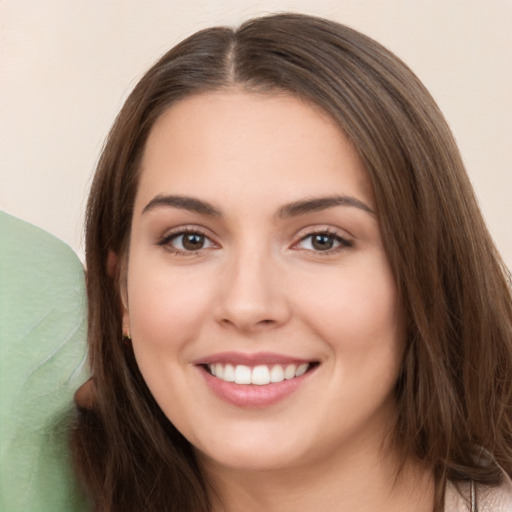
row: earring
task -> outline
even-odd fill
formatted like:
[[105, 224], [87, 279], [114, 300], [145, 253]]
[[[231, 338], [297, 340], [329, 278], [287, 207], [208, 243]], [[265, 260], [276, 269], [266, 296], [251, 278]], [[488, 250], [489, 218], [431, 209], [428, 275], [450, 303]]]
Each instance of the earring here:
[[129, 331], [125, 331], [127, 332], [123, 332], [122, 340], [127, 344], [129, 344], [131, 342], [131, 338], [132, 339], [130, 334]]

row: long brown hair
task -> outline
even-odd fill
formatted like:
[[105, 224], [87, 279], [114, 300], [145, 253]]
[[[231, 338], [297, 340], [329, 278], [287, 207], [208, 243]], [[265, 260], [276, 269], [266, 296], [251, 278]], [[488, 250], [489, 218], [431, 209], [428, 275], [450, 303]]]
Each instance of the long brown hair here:
[[506, 270], [485, 227], [453, 137], [436, 104], [419, 80], [398, 58], [371, 39], [347, 27], [326, 20], [294, 14], [284, 14], [249, 20], [238, 29], [214, 28], [198, 32], [164, 55], [143, 77], [125, 103], [111, 131], [96, 170], [87, 209], [86, 252], [88, 277], [90, 362], [94, 381], [94, 408], [80, 411], [73, 442], [79, 472], [100, 511], [209, 511], [208, 491], [190, 445], [161, 412], [140, 374], [130, 345], [122, 341], [118, 261], [126, 256], [141, 156], [149, 133], [156, 119], [172, 104], [189, 95], [236, 86], [251, 92], [287, 91], [319, 106], [332, 116], [355, 145], [372, 181], [383, 239], [405, 307], [408, 334], [407, 346], [396, 390], [398, 409], [393, 438], [405, 456], [422, 460], [433, 469], [437, 480], [436, 511], [441, 509], [446, 481], [471, 479], [488, 484], [499, 484], [500, 472], [493, 460], [512, 475], [512, 300]]

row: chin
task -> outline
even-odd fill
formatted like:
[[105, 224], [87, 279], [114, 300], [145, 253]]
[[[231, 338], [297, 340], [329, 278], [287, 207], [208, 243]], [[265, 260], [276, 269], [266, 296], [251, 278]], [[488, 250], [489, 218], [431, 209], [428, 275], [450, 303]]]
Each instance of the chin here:
[[299, 446], [305, 443], [298, 444], [293, 440], [289, 439], [285, 442], [282, 435], [277, 438], [267, 435], [261, 435], [247, 436], [225, 436], [222, 442], [206, 442], [207, 450], [196, 449], [199, 455], [200, 460], [204, 460], [207, 465], [220, 466], [241, 471], [266, 471], [282, 469], [295, 466], [308, 457]]
[[208, 467], [221, 467], [242, 472], [264, 472], [269, 471], [284, 470], [298, 465], [300, 461], [297, 457], [290, 454], [279, 453], [265, 449], [251, 451], [246, 449], [243, 451], [230, 450], [222, 453], [212, 452], [208, 454], [200, 453], [198, 458]]

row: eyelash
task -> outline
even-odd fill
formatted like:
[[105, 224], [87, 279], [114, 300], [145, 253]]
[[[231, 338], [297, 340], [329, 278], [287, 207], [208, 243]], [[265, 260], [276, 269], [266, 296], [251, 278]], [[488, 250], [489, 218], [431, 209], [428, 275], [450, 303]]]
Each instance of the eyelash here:
[[173, 241], [179, 238], [190, 234], [193, 235], [198, 235], [209, 241], [212, 246], [217, 245], [211, 240], [212, 239], [200, 230], [201, 229], [194, 228], [185, 228], [178, 231], [167, 234], [158, 241], [157, 245], [161, 246], [165, 248], [173, 254], [180, 256], [192, 256], [197, 254], [201, 251], [208, 248], [201, 248], [197, 250], [184, 250], [174, 247], [172, 244]]
[[322, 256], [326, 256], [337, 253], [346, 249], [353, 248], [353, 242], [343, 237], [338, 233], [332, 230], [328, 229], [322, 229], [315, 231], [311, 232], [300, 238], [298, 242], [293, 245], [296, 246], [301, 243], [316, 236], [325, 236], [332, 239], [339, 244], [335, 247], [325, 250], [319, 250], [315, 251], [311, 249], [306, 249], [298, 248], [295, 250], [308, 251], [312, 251], [316, 255]]
[[[216, 246], [215, 242], [201, 230], [196, 228], [185, 228], [178, 231], [167, 234], [158, 241], [156, 245], [164, 247], [173, 254], [180, 256], [192, 256], [197, 254], [201, 251], [208, 249], [212, 246]], [[326, 250], [318, 250], [299, 248], [294, 249], [296, 250], [312, 252], [316, 255], [326, 256], [337, 253], [343, 250], [353, 248], [353, 242], [341, 236], [337, 232], [327, 229], [316, 230], [301, 237], [298, 242], [294, 243], [292, 247], [294, 248], [301, 243], [316, 236], [325, 236], [331, 238], [340, 245]], [[177, 248], [172, 245], [173, 241], [188, 234], [201, 236], [210, 243], [210, 247], [202, 247], [196, 250], [184, 250]]]

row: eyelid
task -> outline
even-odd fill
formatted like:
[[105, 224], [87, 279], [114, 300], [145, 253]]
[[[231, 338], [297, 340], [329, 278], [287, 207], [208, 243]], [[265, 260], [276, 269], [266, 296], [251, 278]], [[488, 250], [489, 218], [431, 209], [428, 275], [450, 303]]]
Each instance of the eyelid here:
[[[292, 245], [292, 249], [310, 252], [321, 255], [329, 255], [343, 250], [352, 248], [354, 244], [354, 237], [350, 235], [344, 230], [332, 226], [322, 225], [317, 225], [313, 226], [309, 226], [300, 230], [297, 234], [296, 239]], [[337, 247], [323, 251], [317, 251], [310, 249], [305, 249], [299, 248], [296, 246], [308, 238], [320, 234], [328, 235], [333, 237], [338, 240], [339, 244]]]
[[[291, 249], [303, 251], [323, 255], [327, 255], [352, 248], [354, 243], [354, 237], [344, 230], [330, 225], [311, 225], [303, 228], [297, 232], [294, 241], [291, 245]], [[181, 225], [168, 230], [156, 240], [156, 245], [161, 246], [174, 253], [188, 255], [193, 255], [212, 248], [220, 248], [220, 244], [216, 241], [216, 237], [212, 235], [210, 230], [198, 225]], [[211, 245], [208, 247], [187, 251], [181, 250], [171, 245], [172, 240], [178, 237], [187, 234], [198, 234], [206, 238]], [[323, 251], [296, 247], [302, 242], [308, 238], [320, 234], [328, 235], [337, 239], [339, 245], [331, 249], [327, 249]]]
[[184, 251], [171, 246], [171, 241], [174, 239], [187, 234], [198, 234], [206, 238], [210, 242], [212, 247], [218, 248], [219, 244], [216, 242], [215, 237], [210, 234], [209, 230], [196, 225], [182, 225], [168, 230], [156, 240], [156, 245], [166, 248], [173, 253], [189, 255], [194, 255], [201, 251], [210, 249], [211, 247], [198, 249], [197, 251]]

